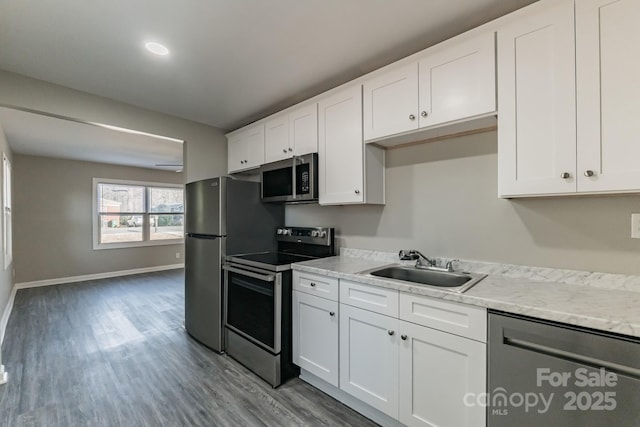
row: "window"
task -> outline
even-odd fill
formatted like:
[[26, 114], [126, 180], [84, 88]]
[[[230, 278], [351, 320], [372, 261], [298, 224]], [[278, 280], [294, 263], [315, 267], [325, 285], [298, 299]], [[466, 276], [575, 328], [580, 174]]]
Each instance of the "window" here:
[[2, 194], [3, 204], [3, 241], [4, 269], [6, 270], [12, 262], [12, 196], [11, 192], [12, 186], [12, 176], [11, 163], [3, 152], [3, 190]]
[[135, 246], [143, 246], [182, 243], [184, 234], [184, 210], [183, 187], [179, 185], [148, 183], [94, 178], [94, 249], [119, 248]]

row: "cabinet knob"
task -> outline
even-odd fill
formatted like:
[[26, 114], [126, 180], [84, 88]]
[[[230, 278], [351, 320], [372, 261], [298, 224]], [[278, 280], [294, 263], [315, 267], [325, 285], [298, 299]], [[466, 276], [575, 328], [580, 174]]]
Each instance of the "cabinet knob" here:
[[422, 111], [421, 114], [422, 117], [426, 117], [428, 116], [428, 112], [426, 111]]
[[292, 152], [293, 150], [290, 146], [288, 149], [289, 152]]
[[283, 151], [282, 149], [283, 153], [287, 153], [287, 149], [283, 149]]
[[594, 171], [590, 170], [586, 170], [584, 173], [585, 176], [588, 177], [593, 177], [595, 175]]
[[335, 316], [335, 312], [331, 311], [330, 310], [329, 314], [332, 318], [333, 317]]
[[317, 285], [313, 282], [311, 282], [310, 285], [311, 287], [315, 287]]
[[389, 330], [387, 331], [389, 336], [393, 336], [395, 333], [395, 331], [391, 330]]
[[567, 179], [571, 178], [571, 174], [567, 172], [563, 172], [561, 175], [562, 180], [563, 179]]
[[355, 190], [355, 194], [358, 195], [356, 194], [360, 194], [360, 190]]
[[409, 119], [413, 121], [416, 118], [414, 114], [410, 114], [409, 117]]
[[409, 337], [405, 334], [402, 334], [401, 337], [402, 340], [405, 340]]

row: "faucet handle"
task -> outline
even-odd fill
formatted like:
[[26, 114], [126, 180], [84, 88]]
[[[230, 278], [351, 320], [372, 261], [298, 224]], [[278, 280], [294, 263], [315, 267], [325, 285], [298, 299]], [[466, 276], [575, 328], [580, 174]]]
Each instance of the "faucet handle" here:
[[447, 271], [452, 272], [454, 271], [453, 267], [453, 263], [455, 262], [459, 262], [459, 259], [451, 259], [447, 261], [445, 267]]

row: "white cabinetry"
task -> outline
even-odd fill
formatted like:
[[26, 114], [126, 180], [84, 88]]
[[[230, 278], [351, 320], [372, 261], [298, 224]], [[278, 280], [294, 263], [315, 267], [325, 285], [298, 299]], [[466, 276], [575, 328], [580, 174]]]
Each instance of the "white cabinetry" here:
[[483, 427], [486, 423], [486, 412], [483, 406], [465, 406], [465, 395], [479, 396], [486, 391], [486, 338], [487, 318], [485, 309], [371, 285], [340, 280], [340, 375], [339, 386], [341, 390], [387, 415], [409, 426], [450, 427]]
[[630, 54], [640, 42], [640, 27], [634, 18], [640, 15], [640, 2], [632, 0], [579, 0], [560, 0], [531, 5], [526, 12], [498, 30], [498, 85], [500, 111], [498, 128], [499, 194], [504, 197], [561, 194], [640, 191], [640, 144], [634, 142], [640, 130], [640, 123], [636, 118], [640, 110], [640, 88], [637, 83], [640, 63]]
[[481, 406], [468, 407], [463, 404], [465, 395], [470, 392], [475, 398], [486, 391], [486, 344], [400, 320], [398, 329], [400, 347], [399, 356], [399, 420], [408, 426], [425, 427], [477, 427], [485, 425], [485, 408]]
[[228, 136], [228, 172], [231, 173], [255, 168], [264, 163], [264, 144], [265, 128], [263, 124], [258, 124], [244, 128]]
[[371, 140], [418, 129], [418, 63], [413, 63], [399, 68], [391, 70], [383, 74], [363, 83], [364, 121], [364, 140]]
[[384, 203], [384, 150], [377, 147], [364, 147], [362, 132], [362, 87], [357, 85], [339, 91], [319, 101], [319, 142], [318, 146], [319, 180], [319, 204]]
[[355, 397], [394, 418], [398, 418], [398, 341], [397, 332], [398, 320], [394, 318], [347, 305], [340, 304], [340, 388]]
[[332, 385], [338, 387], [339, 358], [338, 301], [338, 280], [296, 271], [293, 274], [293, 318], [292, 322], [293, 344], [293, 362], [305, 370]]
[[[581, 0], [576, 2], [576, 53], [578, 154], [576, 175], [579, 192], [640, 191], [640, 121], [638, 117], [640, 113], [640, 62], [637, 53], [640, 42], [640, 0]], [[593, 171], [593, 176], [587, 176], [589, 171]]]
[[[402, 139], [385, 141], [376, 141], [382, 138], [481, 116], [494, 115], [496, 108], [495, 72], [495, 40], [493, 31], [470, 38], [444, 43], [426, 50], [423, 57], [418, 61], [399, 67], [392, 66], [386, 73], [376, 76], [364, 82], [364, 137], [366, 141], [374, 141], [383, 145], [406, 142]], [[459, 130], [471, 130], [467, 127]]]
[[317, 152], [318, 148], [318, 128], [317, 105], [318, 104], [314, 103], [309, 105], [295, 109], [286, 114], [278, 116], [265, 122], [265, 162], [267, 163], [284, 159], [289, 158], [295, 155], [300, 155]]

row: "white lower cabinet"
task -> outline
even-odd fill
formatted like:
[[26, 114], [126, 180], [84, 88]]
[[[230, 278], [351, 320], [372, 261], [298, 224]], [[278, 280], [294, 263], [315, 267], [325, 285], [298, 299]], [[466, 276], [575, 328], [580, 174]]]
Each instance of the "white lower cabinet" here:
[[[486, 310], [482, 308], [360, 283], [298, 272], [294, 272], [293, 311], [293, 341], [294, 363], [335, 388], [322, 390], [352, 406], [383, 425], [395, 425], [399, 422], [407, 426], [434, 427], [486, 427], [486, 411], [483, 406], [473, 405], [486, 391]], [[339, 287], [339, 301], [312, 295], [318, 283], [325, 283], [334, 290], [329, 294], [333, 297], [337, 294], [335, 287]], [[303, 286], [305, 280], [317, 283], [315, 287]]]
[[339, 366], [338, 359], [339, 352], [338, 345], [338, 302], [294, 290], [293, 295], [293, 359], [294, 363], [332, 385], [338, 387], [338, 370]]
[[390, 416], [398, 419], [398, 340], [396, 332], [398, 320], [394, 318], [347, 305], [341, 303], [340, 310], [340, 388], [346, 392]]
[[476, 398], [486, 391], [486, 344], [403, 321], [399, 321], [398, 333], [400, 337], [399, 364], [399, 419], [404, 425], [420, 427], [429, 426], [450, 427], [485, 427], [485, 408], [481, 406], [466, 406], [464, 398], [468, 392], [475, 398], [469, 400], [474, 403]]

